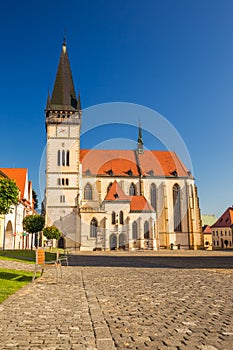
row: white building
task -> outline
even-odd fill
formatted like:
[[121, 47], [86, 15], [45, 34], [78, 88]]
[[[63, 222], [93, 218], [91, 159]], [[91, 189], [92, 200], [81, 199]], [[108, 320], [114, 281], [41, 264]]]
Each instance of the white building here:
[[174, 152], [166, 151], [147, 151], [143, 149], [142, 131], [140, 126], [138, 136], [138, 146], [136, 150], [80, 150], [80, 130], [82, 115], [80, 96], [76, 96], [66, 45], [64, 41], [61, 54], [52, 96], [48, 96], [46, 111], [47, 153], [45, 209], [46, 224], [56, 226], [63, 232], [63, 236], [59, 243], [62, 246], [78, 248], [82, 250], [105, 249], [148, 249], [173, 248], [195, 249], [203, 245], [201, 231], [199, 203], [194, 178]]
[[9, 249], [13, 249], [30, 248], [31, 242], [31, 235], [26, 234], [23, 229], [23, 220], [25, 216], [30, 215], [34, 213], [34, 207], [32, 195], [32, 182], [28, 180], [28, 168], [0, 168], [0, 172], [12, 180], [14, 180], [19, 190], [19, 200], [17, 205], [12, 206], [11, 211], [2, 218], [3, 224], [2, 230], [0, 230], [0, 248]]

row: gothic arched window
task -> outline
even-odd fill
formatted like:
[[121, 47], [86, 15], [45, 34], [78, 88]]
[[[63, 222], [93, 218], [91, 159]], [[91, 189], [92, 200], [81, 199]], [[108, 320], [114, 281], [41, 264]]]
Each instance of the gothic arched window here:
[[66, 166], [69, 166], [70, 164], [70, 154], [69, 149], [66, 154]]
[[173, 187], [173, 203], [174, 221], [174, 231], [177, 232], [182, 232], [181, 221], [181, 195], [180, 186], [177, 184], [176, 183]]
[[90, 226], [90, 237], [95, 238], [97, 237], [98, 223], [97, 219], [95, 218], [94, 217], [91, 221]]
[[136, 194], [136, 187], [134, 183], [131, 183], [130, 187], [129, 188], [129, 195], [131, 196], [135, 196]]
[[65, 152], [63, 149], [62, 154], [62, 166], [63, 166], [67, 165], [65, 163]]
[[92, 186], [88, 183], [87, 183], [84, 189], [84, 199], [87, 200], [92, 200]]
[[144, 237], [145, 239], [149, 239], [149, 225], [148, 221], [145, 221], [144, 224]]
[[61, 154], [60, 150], [58, 150], [57, 155], [57, 163], [59, 167], [61, 164]]
[[116, 224], [116, 215], [114, 211], [112, 213], [112, 224]]
[[135, 220], [132, 224], [132, 235], [134, 240], [138, 239], [138, 225], [136, 221]]
[[156, 186], [153, 182], [150, 187], [150, 197], [152, 207], [155, 209], [156, 212], [157, 203], [156, 192]]
[[120, 211], [119, 216], [119, 222], [122, 226], [124, 223], [124, 216], [123, 211]]

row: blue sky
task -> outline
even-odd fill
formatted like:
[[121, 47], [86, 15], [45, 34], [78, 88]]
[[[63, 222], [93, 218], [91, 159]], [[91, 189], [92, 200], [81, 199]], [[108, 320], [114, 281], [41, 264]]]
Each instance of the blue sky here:
[[[181, 135], [190, 153], [199, 193], [202, 212], [219, 215], [228, 206], [233, 205], [233, 189], [232, 182], [233, 164], [231, 160], [231, 154], [233, 134], [233, 4], [232, 0], [110, 0], [42, 1], [28, 0], [0, 2], [1, 62], [0, 66], [1, 86], [1, 107], [0, 111], [1, 125], [0, 143], [1, 149], [1, 167], [28, 167], [35, 190], [39, 192], [39, 165], [46, 139], [44, 120], [44, 111], [48, 88], [52, 89], [65, 30], [76, 90], [80, 87], [83, 109], [100, 103], [119, 102], [135, 103], [155, 110], [169, 120]], [[144, 142], [151, 148], [156, 148], [157, 144], [144, 135]], [[87, 137], [83, 142], [83, 147], [89, 147]]]

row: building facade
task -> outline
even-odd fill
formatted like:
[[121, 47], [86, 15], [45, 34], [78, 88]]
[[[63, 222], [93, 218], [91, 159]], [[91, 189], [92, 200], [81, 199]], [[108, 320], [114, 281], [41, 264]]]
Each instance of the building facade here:
[[174, 152], [166, 151], [149, 151], [143, 149], [142, 131], [140, 126], [138, 132], [138, 145], [136, 150], [89, 150], [80, 148], [80, 131], [82, 115], [80, 95], [76, 96], [66, 45], [64, 41], [62, 49], [52, 96], [48, 95], [46, 110], [47, 152], [45, 204], [45, 216], [47, 226], [55, 225], [62, 231], [63, 235], [59, 243], [62, 246], [77, 248], [81, 250], [87, 250], [100, 249], [104, 250], [115, 249], [149, 249], [153, 250], [167, 248], [195, 249], [203, 246], [199, 204], [196, 185], [192, 175]]
[[212, 241], [213, 249], [232, 249], [233, 245], [233, 207], [229, 207], [211, 227], [212, 231]]
[[28, 168], [0, 168], [0, 176], [8, 178], [14, 180], [19, 190], [19, 200], [17, 204], [12, 206], [10, 212], [4, 216], [0, 217], [0, 248], [9, 249], [23, 249], [31, 247], [31, 242], [32, 236], [27, 233], [23, 231], [23, 220], [25, 216], [30, 215], [34, 213], [34, 207], [32, 193], [32, 182], [28, 180]]

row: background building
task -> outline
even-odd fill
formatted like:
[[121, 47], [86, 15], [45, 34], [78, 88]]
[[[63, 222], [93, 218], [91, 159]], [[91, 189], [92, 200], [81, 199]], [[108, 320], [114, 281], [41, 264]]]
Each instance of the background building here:
[[212, 231], [213, 249], [228, 249], [233, 247], [233, 241], [232, 237], [233, 231], [232, 232], [233, 222], [233, 207], [229, 207], [211, 227]]

